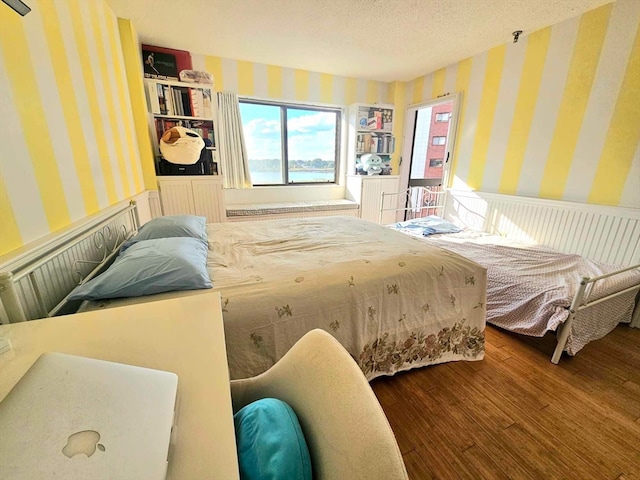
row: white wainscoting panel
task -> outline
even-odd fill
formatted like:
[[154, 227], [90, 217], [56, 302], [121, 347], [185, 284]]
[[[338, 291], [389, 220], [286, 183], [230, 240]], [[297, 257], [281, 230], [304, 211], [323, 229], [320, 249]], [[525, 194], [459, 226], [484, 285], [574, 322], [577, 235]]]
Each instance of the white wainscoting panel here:
[[155, 218], [161, 216], [162, 216], [162, 211], [160, 199], [158, 191], [154, 190], [155, 191], [149, 191], [148, 193], [150, 213], [151, 213], [151, 218]]
[[472, 229], [508, 237], [516, 240], [533, 242], [549, 246], [566, 253], [576, 253], [597, 261], [615, 265], [631, 265], [640, 263], [640, 209], [606, 206], [477, 192], [454, 190], [448, 190], [445, 202], [445, 218]]

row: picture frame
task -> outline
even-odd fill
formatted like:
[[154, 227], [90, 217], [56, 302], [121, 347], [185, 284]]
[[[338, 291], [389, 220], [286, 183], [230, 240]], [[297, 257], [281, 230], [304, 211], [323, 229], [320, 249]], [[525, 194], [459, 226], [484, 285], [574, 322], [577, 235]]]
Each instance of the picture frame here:
[[147, 78], [166, 79], [178, 80], [178, 69], [175, 55], [168, 53], [152, 51], [143, 48], [142, 51], [144, 76]]

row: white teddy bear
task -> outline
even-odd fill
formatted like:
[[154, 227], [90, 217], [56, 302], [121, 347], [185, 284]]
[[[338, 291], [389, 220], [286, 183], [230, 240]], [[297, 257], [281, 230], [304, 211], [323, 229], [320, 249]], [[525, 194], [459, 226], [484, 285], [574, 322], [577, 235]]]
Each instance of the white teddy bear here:
[[366, 172], [367, 175], [380, 175], [383, 170], [383, 161], [381, 157], [377, 155], [373, 154], [366, 154], [361, 156], [362, 171]]

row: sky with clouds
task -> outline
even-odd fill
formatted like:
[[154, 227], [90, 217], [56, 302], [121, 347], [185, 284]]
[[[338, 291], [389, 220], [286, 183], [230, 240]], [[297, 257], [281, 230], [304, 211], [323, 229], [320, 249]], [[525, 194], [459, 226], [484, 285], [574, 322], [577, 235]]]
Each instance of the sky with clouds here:
[[[289, 142], [289, 160], [311, 160], [316, 158], [335, 161], [335, 133], [337, 114], [330, 112], [321, 112], [290, 108], [287, 112], [287, 127]], [[280, 108], [276, 106], [241, 103], [240, 107], [245, 136], [245, 140], [249, 159], [255, 160], [281, 158], [281, 147]]]

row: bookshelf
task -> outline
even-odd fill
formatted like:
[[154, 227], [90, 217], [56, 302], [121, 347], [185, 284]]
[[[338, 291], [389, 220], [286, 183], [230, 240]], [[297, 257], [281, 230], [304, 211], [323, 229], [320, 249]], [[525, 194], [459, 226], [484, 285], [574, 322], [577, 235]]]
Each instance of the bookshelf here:
[[358, 174], [357, 167], [361, 162], [363, 154], [378, 154], [387, 165], [390, 161], [390, 156], [394, 153], [395, 145], [395, 138], [392, 133], [394, 116], [394, 105], [378, 104], [350, 104], [349, 112], [348, 157], [348, 175]]
[[[219, 175], [217, 147], [216, 114], [218, 108], [213, 84], [200, 84], [158, 79], [144, 78], [149, 116], [149, 125], [156, 156], [156, 171], [160, 201], [163, 215], [197, 215], [206, 217], [208, 223], [226, 222], [226, 214], [223, 190], [223, 177]], [[211, 146], [206, 148], [212, 152], [212, 174], [197, 175], [193, 174], [160, 174], [159, 163], [160, 157], [159, 140], [164, 132], [175, 126], [181, 126], [197, 132], [205, 141], [210, 140]]]
[[207, 147], [213, 153], [213, 161], [218, 163], [216, 147], [217, 143], [215, 124], [216, 100], [213, 85], [181, 82], [177, 81], [145, 78], [144, 80], [149, 114], [149, 121], [156, 158], [160, 159], [159, 140], [165, 131], [175, 126], [182, 126], [198, 133], [203, 139], [211, 141], [211, 146]]

